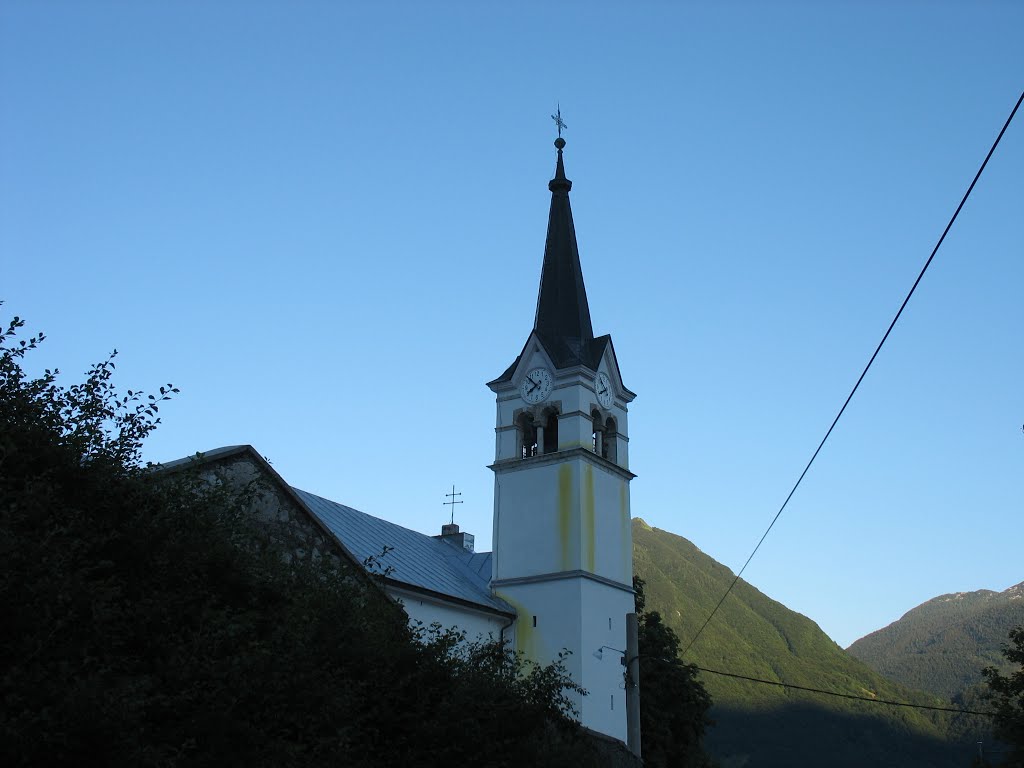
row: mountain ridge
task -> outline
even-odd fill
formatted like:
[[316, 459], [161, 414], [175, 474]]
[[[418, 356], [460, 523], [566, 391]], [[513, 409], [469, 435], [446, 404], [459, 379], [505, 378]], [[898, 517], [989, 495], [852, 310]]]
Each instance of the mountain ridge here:
[[[712, 621], [682, 660], [700, 667], [781, 683], [825, 690], [840, 696], [821, 695], [701, 672], [701, 678], [715, 702], [711, 715], [718, 723], [708, 732], [708, 748], [724, 767], [768, 768], [825, 762], [834, 768], [865, 765], [926, 765], [938, 768], [967, 765], [977, 746], [971, 723], [951, 714], [842, 698], [856, 696], [931, 706], [950, 706], [947, 700], [890, 681], [848, 653], [826, 635], [814, 621], [785, 607], [741, 579]], [[736, 575], [681, 536], [649, 526], [641, 517], [633, 521], [635, 571], [644, 579], [648, 610], [658, 610], [686, 647]]]
[[932, 598], [906, 612], [900, 619], [853, 642], [846, 651], [890, 679], [947, 698], [962, 697], [982, 685], [981, 668], [993, 665], [1005, 672], [1009, 669], [1000, 651], [1012, 627], [1024, 624], [1024, 581], [999, 592], [988, 589], [949, 593]]

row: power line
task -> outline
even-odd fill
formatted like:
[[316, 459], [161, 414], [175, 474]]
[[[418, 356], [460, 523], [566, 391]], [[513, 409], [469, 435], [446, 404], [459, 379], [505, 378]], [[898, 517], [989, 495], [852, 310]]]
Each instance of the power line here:
[[808, 692], [855, 700], [901, 707], [994, 717], [997, 713], [917, 704], [880, 699], [872, 697], [841, 693], [756, 678], [704, 668], [696, 665], [692, 665], [698, 670], [705, 672], [752, 682]]
[[686, 654], [713, 618], [738, 581], [783, 512], [836, 426], [910, 300], [968, 198], [1021, 104], [1024, 99], [1024, 91], [1016, 103], [971, 183], [904, 300], [878, 345], [835, 418], [770, 524], [718, 603], [697, 632], [684, 649], [682, 655]]

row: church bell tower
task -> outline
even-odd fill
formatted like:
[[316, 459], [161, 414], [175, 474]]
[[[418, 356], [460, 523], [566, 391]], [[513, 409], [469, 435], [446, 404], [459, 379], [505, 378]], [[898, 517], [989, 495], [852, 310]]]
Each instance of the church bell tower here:
[[558, 138], [555, 176], [549, 183], [551, 202], [534, 327], [518, 357], [502, 375], [488, 383], [497, 400], [494, 512], [492, 589], [518, 610], [513, 633], [515, 648], [542, 665], [569, 651], [564, 666], [588, 693], [575, 701], [583, 725], [626, 742], [626, 708], [622, 666], [607, 652], [602, 660], [594, 653], [602, 648], [626, 649], [626, 614], [634, 610], [631, 525], [629, 487], [627, 406], [636, 396], [623, 384], [610, 335], [594, 338], [569, 199], [572, 182], [565, 177], [563, 158], [564, 139]]

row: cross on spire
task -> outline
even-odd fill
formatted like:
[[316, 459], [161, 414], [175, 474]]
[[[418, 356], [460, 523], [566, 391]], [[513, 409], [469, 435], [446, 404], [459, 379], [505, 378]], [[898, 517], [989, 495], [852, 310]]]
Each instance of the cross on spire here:
[[561, 138], [562, 131], [568, 127], [564, 122], [561, 117], [560, 110], [560, 104], [557, 108], [556, 114], [550, 116], [555, 121], [558, 131], [558, 137]]

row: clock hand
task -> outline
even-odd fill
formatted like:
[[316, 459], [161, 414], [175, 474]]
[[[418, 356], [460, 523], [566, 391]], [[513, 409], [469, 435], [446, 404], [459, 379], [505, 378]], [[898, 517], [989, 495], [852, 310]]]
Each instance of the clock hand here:
[[528, 377], [528, 381], [533, 385], [527, 390], [527, 394], [531, 394], [539, 385], [539, 383], [533, 380]]

